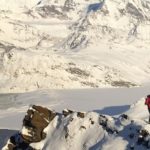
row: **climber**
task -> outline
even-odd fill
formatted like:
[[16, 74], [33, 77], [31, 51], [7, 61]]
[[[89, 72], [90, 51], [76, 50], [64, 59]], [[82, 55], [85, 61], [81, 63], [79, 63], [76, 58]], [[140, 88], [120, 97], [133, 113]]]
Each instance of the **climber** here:
[[[150, 95], [147, 95], [146, 99], [145, 100], [145, 105], [147, 105], [149, 113], [150, 114]], [[149, 117], [149, 124], [150, 122], [150, 116]]]

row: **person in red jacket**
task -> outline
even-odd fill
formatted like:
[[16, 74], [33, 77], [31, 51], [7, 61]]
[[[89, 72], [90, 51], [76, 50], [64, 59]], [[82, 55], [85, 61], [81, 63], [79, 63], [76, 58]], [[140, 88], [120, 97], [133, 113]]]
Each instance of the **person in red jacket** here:
[[[149, 113], [150, 114], [150, 95], [147, 95], [146, 99], [145, 100], [145, 105], [147, 105]], [[149, 124], [150, 122], [150, 116], [149, 117]]]

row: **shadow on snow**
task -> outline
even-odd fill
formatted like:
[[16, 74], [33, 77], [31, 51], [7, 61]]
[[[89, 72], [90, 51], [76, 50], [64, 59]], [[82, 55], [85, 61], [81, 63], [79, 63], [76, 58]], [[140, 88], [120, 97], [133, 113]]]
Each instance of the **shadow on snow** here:
[[109, 116], [119, 115], [127, 111], [130, 107], [130, 105], [124, 105], [122, 106], [116, 106], [106, 107], [100, 110], [93, 110], [96, 112], [102, 114], [111, 115]]
[[2, 129], [0, 129], [0, 149], [2, 149], [2, 148], [7, 142], [7, 141], [10, 137], [11, 136], [15, 134], [15, 133], [19, 131], [15, 130], [3, 129]]

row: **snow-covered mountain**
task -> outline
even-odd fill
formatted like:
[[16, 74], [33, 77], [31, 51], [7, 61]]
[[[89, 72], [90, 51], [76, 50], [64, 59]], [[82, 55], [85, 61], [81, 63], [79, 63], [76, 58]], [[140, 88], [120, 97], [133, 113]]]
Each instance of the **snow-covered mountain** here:
[[[149, 145], [149, 134], [150, 130], [147, 121], [149, 116], [147, 108], [144, 104], [144, 98], [140, 98], [150, 92], [150, 87], [140, 88], [124, 88], [100, 89], [66, 90], [56, 90], [40, 91], [25, 93], [0, 94], [0, 149], [9, 150], [14, 147], [19, 147], [24, 150], [30, 147], [33, 147], [40, 150], [50, 149], [51, 146], [55, 150], [61, 149], [86, 150], [84, 149], [95, 150], [100, 149], [105, 150], [116, 149], [120, 150], [120, 149], [124, 150], [133, 146], [138, 150], [146, 150]], [[40, 107], [30, 106], [28, 104], [32, 104], [40, 106], [47, 107], [49, 110]], [[69, 108], [74, 111], [64, 110], [62, 113], [63, 108]], [[143, 130], [145, 134], [143, 136]], [[9, 145], [10, 149], [7, 149]], [[118, 144], [116, 145], [116, 140]]]
[[1, 0], [0, 5], [0, 94], [0, 113], [0, 149], [7, 150], [18, 149], [25, 150], [29, 149], [46, 150], [122, 150], [130, 149], [133, 150], [143, 150], [150, 149], [150, 128], [148, 122], [148, 113], [147, 108], [144, 104], [144, 96], [148, 94], [150, 90], [148, 85], [150, 81], [150, 54], [149, 50], [150, 44], [150, 0], [6, 0]]
[[0, 16], [1, 23], [0, 24], [0, 90], [2, 92], [22, 92], [40, 89], [59, 88], [75, 88], [120, 87], [125, 87], [140, 86], [149, 82], [150, 63], [149, 61], [150, 55], [149, 50], [150, 28], [149, 30], [150, 18], [150, 2], [138, 0], [133, 1], [127, 0], [119, 0], [111, 1], [107, 0], [103, 1], [94, 0], [90, 1], [84, 0], [81, 1], [77, 0], [43, 0], [39, 1], [35, 0], [25, 0], [5, 1], [1, 1]]
[[[34, 105], [29, 108], [23, 120], [23, 124], [22, 128], [19, 132], [15, 131], [11, 133], [11, 137], [6, 137], [7, 133], [9, 136], [9, 132], [4, 131], [2, 135], [4, 138], [0, 142], [0, 146], [5, 145], [1, 150], [11, 150], [11, 148], [17, 149], [46, 150], [52, 149], [55, 150], [111, 150], [109, 149], [118, 150], [132, 149], [141, 150], [145, 150], [150, 148], [150, 128], [146, 121], [144, 121], [148, 119], [148, 114], [144, 105], [144, 98], [135, 103], [130, 106], [128, 111], [123, 114], [113, 117], [115, 116], [104, 115], [100, 113], [92, 112], [78, 112], [66, 109], [61, 113], [57, 113], [44, 107]], [[110, 108], [110, 111], [118, 111], [112, 108]]]

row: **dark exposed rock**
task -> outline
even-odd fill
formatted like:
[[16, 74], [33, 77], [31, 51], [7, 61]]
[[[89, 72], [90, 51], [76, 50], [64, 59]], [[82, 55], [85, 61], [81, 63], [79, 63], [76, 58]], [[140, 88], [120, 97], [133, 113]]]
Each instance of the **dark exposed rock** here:
[[147, 130], [143, 129], [141, 129], [139, 133], [138, 139], [137, 142], [138, 145], [142, 145], [148, 148], [150, 148], [149, 141], [150, 140], [145, 139], [149, 136], [149, 132]]
[[144, 18], [144, 17], [140, 9], [136, 8], [132, 3], [128, 3], [126, 7], [128, 13], [129, 13], [135, 17], [141, 20], [145, 19]]
[[147, 130], [143, 129], [141, 130], [140, 131], [140, 135], [144, 136], [142, 137], [146, 137], [150, 134], [149, 133]]
[[81, 126], [80, 129], [86, 129], [86, 127], [85, 126]]
[[136, 84], [126, 81], [121, 80], [119, 81], [111, 81], [111, 85], [115, 87], [133, 87], [138, 86]]
[[72, 74], [78, 75], [80, 77], [89, 77], [90, 75], [90, 73], [86, 71], [76, 67], [69, 67], [71, 68], [66, 69], [66, 71]]
[[105, 116], [101, 115], [100, 116], [99, 121], [100, 125], [101, 125], [105, 128], [107, 126], [107, 122], [108, 120]]
[[92, 126], [94, 123], [94, 121], [91, 121]]
[[68, 116], [68, 115], [73, 113], [74, 111], [68, 109], [64, 109], [63, 112], [62, 112], [65, 117]]
[[51, 16], [61, 18], [65, 18], [66, 20], [67, 17], [64, 13], [57, 9], [58, 8], [54, 5], [47, 5], [37, 8], [37, 10], [40, 16], [44, 18], [49, 17], [47, 16]]
[[29, 146], [31, 144], [29, 143], [39, 142], [44, 139], [46, 138], [46, 133], [44, 133], [44, 130], [55, 117], [56, 115], [56, 113], [44, 107], [38, 106], [33, 105], [33, 106], [29, 108], [26, 115], [25, 116], [23, 120], [23, 126], [21, 132], [17, 133], [14, 135], [10, 137], [9, 141], [8, 141], [6, 146], [8, 149], [9, 150], [20, 150], [18, 149], [24, 150], [28, 149], [29, 150], [33, 150], [33, 148]]
[[81, 118], [84, 118], [85, 117], [85, 113], [81, 112], [77, 112], [77, 116]]
[[105, 7], [102, 7], [101, 11], [104, 15], [108, 15], [109, 13], [109, 9], [108, 11], [107, 7], [103, 6]]
[[40, 107], [42, 106], [37, 106], [33, 105], [32, 108], [27, 111], [27, 115], [25, 117], [23, 121], [23, 127], [27, 130], [28, 130], [31, 136], [27, 135], [22, 135], [24, 139], [25, 140], [29, 142], [38, 142], [42, 140], [43, 139], [42, 132], [43, 134], [43, 129], [48, 126], [48, 125], [53, 119], [56, 115], [56, 113], [51, 111], [46, 108]]
[[[81, 46], [82, 48], [82, 46], [85, 47], [86, 47], [87, 43], [88, 43], [88, 39], [86, 35], [85, 34], [77, 33], [79, 34], [73, 33], [68, 39], [67, 44], [66, 42], [66, 47], [69, 47], [71, 49], [76, 49]], [[78, 28], [81, 30], [84, 30], [84, 28], [82, 27]]]
[[92, 125], [94, 124], [94, 120], [93, 122], [92, 118], [89, 119]]
[[121, 118], [127, 120], [129, 119], [129, 116], [125, 114], [123, 114], [122, 113]]
[[65, 135], [65, 139], [67, 139], [69, 135], [67, 132]]
[[122, 16], [126, 14], [126, 10], [124, 9], [119, 9], [119, 13], [120, 12]]
[[118, 130], [114, 127], [109, 126], [109, 121], [107, 117], [103, 115], [100, 115], [99, 119], [99, 123], [102, 127], [102, 128], [108, 132], [110, 134], [115, 134], [113, 133], [118, 134]]
[[6, 45], [2, 43], [0, 43], [0, 48], [6, 49], [4, 50], [7, 52], [8, 52], [14, 48], [15, 48], [15, 46], [11, 44]]
[[82, 85], [91, 87], [96, 88], [98, 88], [98, 85], [97, 84], [92, 82], [85, 81], [80, 83], [82, 84]]
[[76, 5], [74, 1], [72, 0], [66, 0], [64, 5], [63, 10], [67, 12], [67, 11], [72, 10], [74, 10], [74, 8]]

